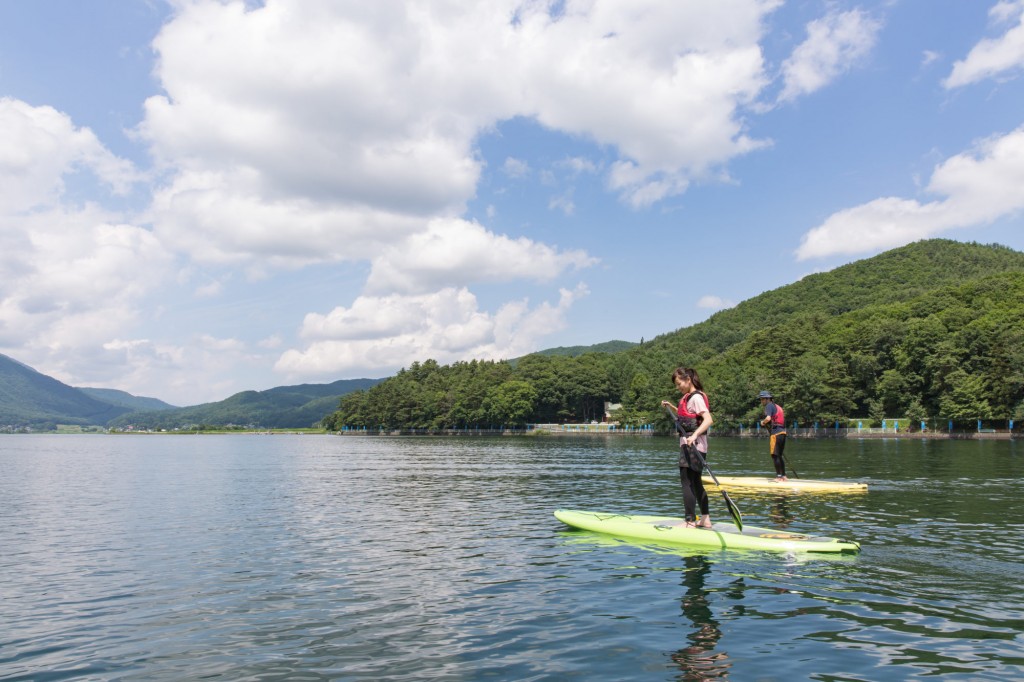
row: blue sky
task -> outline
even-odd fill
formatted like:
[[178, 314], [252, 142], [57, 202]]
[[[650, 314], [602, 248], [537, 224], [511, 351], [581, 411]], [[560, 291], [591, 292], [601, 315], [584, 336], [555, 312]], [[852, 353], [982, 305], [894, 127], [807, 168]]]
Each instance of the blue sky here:
[[545, 348], [651, 337], [702, 321], [716, 311], [806, 276], [928, 237], [1024, 247], [1024, 0], [708, 0], [421, 2], [242, 2], [195, 0], [0, 0], [0, 352], [73, 385], [115, 388], [184, 406], [223, 399], [240, 390], [388, 375], [414, 362], [512, 358]]

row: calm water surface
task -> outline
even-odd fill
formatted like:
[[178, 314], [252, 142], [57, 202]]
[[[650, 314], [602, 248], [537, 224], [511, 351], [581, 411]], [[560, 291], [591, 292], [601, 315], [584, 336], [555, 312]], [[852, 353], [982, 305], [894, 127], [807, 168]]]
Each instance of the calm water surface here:
[[[811, 558], [756, 552], [707, 552], [630, 543], [564, 528], [551, 514], [557, 508], [680, 514], [674, 443], [670, 438], [403, 438], [254, 436], [0, 436], [0, 680], [699, 680], [903, 680], [921, 677], [967, 680], [1024, 678], [1024, 509], [1019, 482], [1024, 473], [1022, 443], [998, 442], [790, 440], [789, 456], [802, 477], [869, 481], [867, 494], [803, 495], [730, 491], [747, 523], [856, 539], [864, 550], [854, 557]], [[719, 475], [762, 475], [771, 471], [764, 440], [713, 438], [711, 464]], [[712, 517], [728, 517], [719, 494], [712, 488]]]

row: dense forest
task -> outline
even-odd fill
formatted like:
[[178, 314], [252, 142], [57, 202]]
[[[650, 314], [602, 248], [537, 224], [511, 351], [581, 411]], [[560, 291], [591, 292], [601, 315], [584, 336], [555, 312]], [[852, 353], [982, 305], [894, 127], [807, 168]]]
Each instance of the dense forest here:
[[337, 410], [322, 421], [326, 428], [446, 429], [598, 421], [604, 417], [606, 402], [621, 404], [613, 418], [624, 426], [650, 424], [661, 420], [660, 400], [679, 398], [669, 378], [675, 366], [694, 366], [703, 377], [717, 425], [751, 425], [759, 413], [758, 390], [771, 390], [786, 408], [788, 421], [833, 423], [853, 419], [966, 420], [1024, 420], [1024, 254], [996, 245], [969, 244], [945, 240], [927, 240], [890, 251], [759, 295], [702, 322], [615, 352], [587, 352], [579, 355], [535, 354], [509, 362], [471, 361], [442, 366], [430, 359], [415, 363], [372, 388], [343, 395]]

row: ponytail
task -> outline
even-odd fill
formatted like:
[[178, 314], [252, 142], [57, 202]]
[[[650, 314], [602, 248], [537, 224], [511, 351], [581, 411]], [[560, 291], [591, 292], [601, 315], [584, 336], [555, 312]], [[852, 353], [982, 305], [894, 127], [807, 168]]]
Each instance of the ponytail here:
[[672, 377], [673, 385], [676, 379], [688, 379], [692, 384], [695, 390], [703, 392], [703, 386], [696, 369], [680, 367], [673, 371]]

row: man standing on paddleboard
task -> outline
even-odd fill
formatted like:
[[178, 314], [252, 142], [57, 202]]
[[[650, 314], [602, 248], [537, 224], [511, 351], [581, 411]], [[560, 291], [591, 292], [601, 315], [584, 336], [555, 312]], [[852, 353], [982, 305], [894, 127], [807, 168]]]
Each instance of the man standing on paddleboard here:
[[775, 482], [784, 482], [788, 480], [785, 470], [785, 462], [783, 454], [786, 441], [785, 418], [783, 408], [773, 401], [773, 396], [767, 389], [758, 393], [765, 415], [760, 424], [769, 429], [769, 449], [776, 473]]

